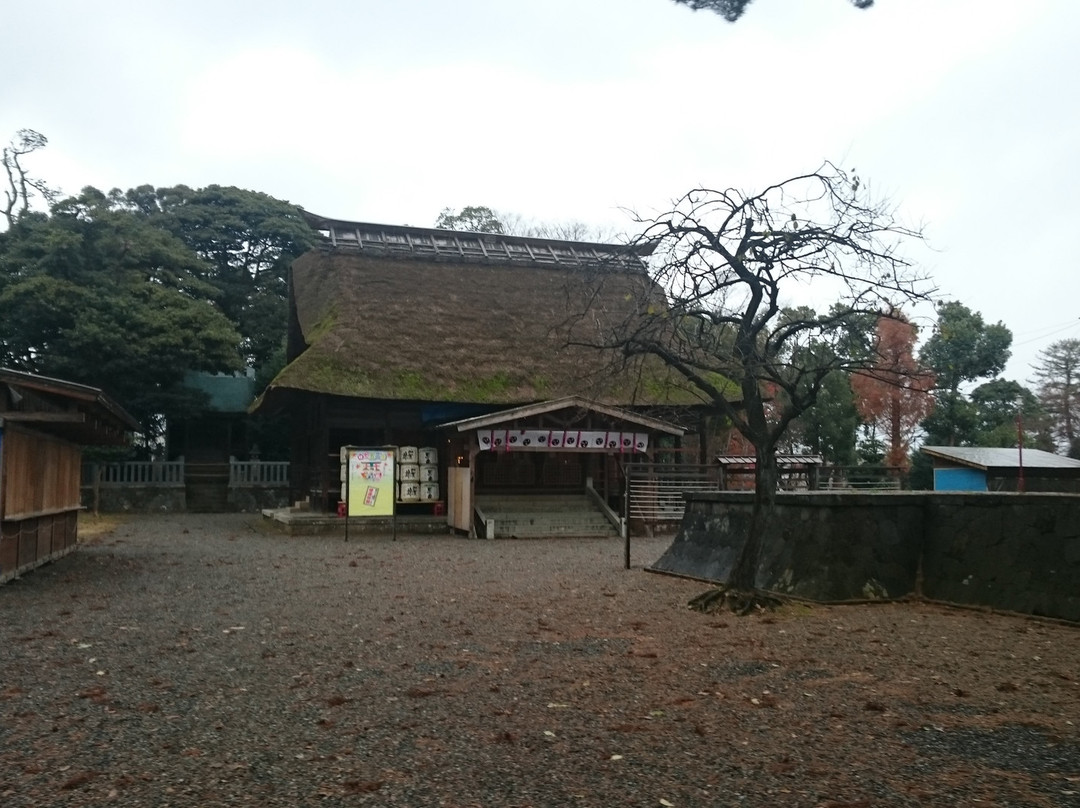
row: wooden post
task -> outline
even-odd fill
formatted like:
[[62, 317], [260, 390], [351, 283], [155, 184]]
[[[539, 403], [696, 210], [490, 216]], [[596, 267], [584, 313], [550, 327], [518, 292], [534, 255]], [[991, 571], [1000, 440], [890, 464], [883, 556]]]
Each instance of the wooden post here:
[[478, 475], [477, 460], [479, 453], [479, 447], [476, 439], [475, 432], [471, 432], [469, 440], [469, 466], [470, 470], [469, 477], [469, 490], [467, 499], [468, 513], [468, 519], [470, 526], [469, 535], [473, 538], [477, 537], [475, 514], [476, 490], [476, 480]]

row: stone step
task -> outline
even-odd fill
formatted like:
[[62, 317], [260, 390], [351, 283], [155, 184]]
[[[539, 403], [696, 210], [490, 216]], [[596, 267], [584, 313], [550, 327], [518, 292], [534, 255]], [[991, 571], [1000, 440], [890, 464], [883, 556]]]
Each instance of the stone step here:
[[564, 536], [593, 537], [598, 536], [616, 536], [617, 532], [611, 524], [606, 521], [602, 524], [570, 520], [562, 522], [550, 522], [542, 520], [504, 520], [496, 522], [495, 538], [519, 537]]
[[619, 533], [589, 496], [575, 494], [570, 495], [485, 495], [477, 498], [477, 506], [489, 523], [494, 525], [494, 538], [558, 536], [597, 537], [614, 537]]
[[186, 511], [194, 513], [220, 513], [229, 511], [227, 486], [223, 484], [214, 484], [210, 485], [193, 483], [189, 483], [186, 487]]

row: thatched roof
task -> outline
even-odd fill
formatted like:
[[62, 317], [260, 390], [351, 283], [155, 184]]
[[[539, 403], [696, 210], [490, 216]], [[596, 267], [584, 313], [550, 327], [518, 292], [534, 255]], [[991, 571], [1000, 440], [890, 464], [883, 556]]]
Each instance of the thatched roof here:
[[[395, 227], [391, 247], [378, 245], [361, 234], [377, 232], [378, 225], [356, 225], [357, 241], [329, 243], [298, 258], [292, 268], [290, 362], [269, 387], [265, 398], [290, 390], [351, 397], [512, 405], [577, 395], [599, 403], [624, 406], [700, 404], [677, 376], [655, 362], [637, 360], [613, 374], [619, 356], [577, 343], [596, 343], [597, 335], [632, 313], [649, 281], [639, 257], [616, 245], [584, 245], [520, 237], [515, 259], [495, 248], [478, 254], [462, 249], [437, 253], [409, 247], [436, 233], [446, 243], [463, 244], [479, 234]], [[576, 263], [564, 256], [582, 256]]]

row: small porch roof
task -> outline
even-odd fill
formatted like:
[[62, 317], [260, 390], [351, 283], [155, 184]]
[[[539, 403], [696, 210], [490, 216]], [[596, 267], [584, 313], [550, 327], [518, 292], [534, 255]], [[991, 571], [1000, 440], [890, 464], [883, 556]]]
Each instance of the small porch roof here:
[[[779, 467], [786, 468], [797, 466], [824, 465], [824, 460], [822, 455], [777, 453], [776, 458]], [[754, 455], [725, 455], [716, 456], [715, 460], [720, 466], [755, 465], [756, 459]]]
[[631, 424], [647, 431], [661, 432], [675, 436], [685, 435], [684, 429], [668, 422], [619, 408], [590, 401], [580, 396], [570, 396], [558, 399], [525, 405], [443, 424], [441, 428], [463, 432], [500, 426], [512, 422], [536, 417], [566, 409], [576, 408], [596, 413]]

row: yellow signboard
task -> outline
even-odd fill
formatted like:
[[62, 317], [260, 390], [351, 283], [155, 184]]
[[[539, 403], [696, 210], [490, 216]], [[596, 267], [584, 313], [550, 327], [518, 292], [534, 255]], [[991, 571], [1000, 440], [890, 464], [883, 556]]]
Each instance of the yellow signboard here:
[[347, 468], [346, 481], [347, 490], [348, 516], [394, 516], [395, 498], [394, 459], [394, 450], [390, 448], [371, 449], [365, 448], [345, 447]]

